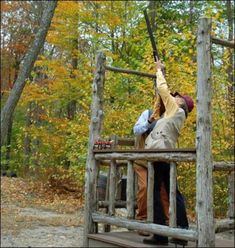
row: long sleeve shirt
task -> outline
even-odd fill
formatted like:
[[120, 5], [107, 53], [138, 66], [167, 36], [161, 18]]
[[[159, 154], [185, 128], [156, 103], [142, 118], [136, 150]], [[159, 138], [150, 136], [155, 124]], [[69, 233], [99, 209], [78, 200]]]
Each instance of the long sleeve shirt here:
[[162, 73], [161, 69], [158, 69], [156, 74], [157, 78], [157, 88], [158, 92], [160, 95], [165, 107], [165, 111], [164, 116], [166, 118], [172, 117], [176, 112], [179, 108], [179, 107], [174, 98], [171, 94], [166, 81]]
[[175, 147], [178, 138], [180, 134], [180, 131], [186, 118], [185, 113], [183, 109], [179, 107], [174, 98], [170, 93], [168, 86], [164, 77], [161, 70], [157, 70], [157, 88], [160, 95], [164, 104], [166, 110], [163, 116], [156, 124], [156, 125], [152, 131], [148, 136], [145, 143], [145, 148], [171, 148]]
[[149, 110], [146, 110], [141, 113], [143, 114], [141, 114], [133, 128], [133, 131], [135, 135], [140, 135], [144, 133], [149, 129], [151, 125], [148, 121], [149, 115]]

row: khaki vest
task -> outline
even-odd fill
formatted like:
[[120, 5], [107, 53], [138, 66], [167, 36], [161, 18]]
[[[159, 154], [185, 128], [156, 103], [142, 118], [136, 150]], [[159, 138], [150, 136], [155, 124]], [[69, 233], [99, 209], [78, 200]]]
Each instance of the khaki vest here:
[[145, 148], [149, 149], [152, 148], [175, 148], [182, 127], [185, 120], [186, 119], [184, 110], [180, 107], [175, 114], [171, 117], [168, 118], [164, 117], [158, 120], [157, 124], [156, 125], [152, 131], [148, 136], [146, 139], [145, 144]]

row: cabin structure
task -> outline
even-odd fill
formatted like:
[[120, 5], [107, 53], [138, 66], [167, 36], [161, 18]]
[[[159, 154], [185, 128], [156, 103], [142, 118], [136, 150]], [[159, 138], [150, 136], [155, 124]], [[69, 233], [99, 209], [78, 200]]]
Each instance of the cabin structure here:
[[[188, 245], [195, 247], [225, 247], [223, 243], [215, 239], [215, 233], [227, 230], [234, 229], [234, 162], [223, 161], [217, 162], [213, 160], [211, 145], [212, 141], [211, 94], [212, 90], [211, 73], [211, 43], [234, 48], [234, 42], [226, 41], [211, 37], [211, 18], [202, 17], [199, 21], [197, 39], [197, 61], [199, 61], [197, 69], [197, 96], [196, 100], [197, 108], [197, 124], [195, 148], [189, 149], [134, 149], [134, 140], [121, 138], [116, 138], [114, 147], [110, 149], [94, 149], [94, 144], [101, 136], [101, 132], [103, 116], [103, 93], [106, 70], [122, 73], [128, 73], [155, 79], [155, 75], [147, 73], [106, 66], [104, 52], [98, 51], [96, 59], [96, 69], [93, 84], [93, 99], [91, 109], [91, 118], [85, 180], [85, 204], [84, 247], [156, 247], [142, 243], [142, 238], [132, 231], [146, 231], [151, 233], [189, 241]], [[181, 229], [176, 226], [176, 162], [186, 162], [196, 162], [196, 213], [197, 225], [188, 229]], [[170, 204], [169, 211], [170, 219], [169, 226], [158, 225], [153, 223], [153, 203], [154, 161], [165, 161], [170, 163]], [[133, 164], [136, 159], [148, 160], [148, 218], [146, 222], [135, 220], [135, 211], [136, 205], [135, 201], [136, 179], [134, 173]], [[229, 179], [229, 206], [227, 218], [219, 221], [214, 219], [213, 200], [213, 170], [227, 170]], [[102, 199], [98, 198], [98, 185], [101, 165], [108, 165], [107, 186]], [[118, 180], [120, 181], [119, 171], [122, 166], [127, 170], [126, 182], [126, 198], [117, 199]], [[116, 215], [117, 208], [126, 208], [127, 216], [121, 217]], [[120, 145], [130, 146], [131, 148], [120, 149]], [[114, 232], [115, 227], [122, 228], [120, 232]], [[228, 246], [233, 246], [231, 242], [226, 241]], [[174, 245], [169, 243], [172, 248]]]

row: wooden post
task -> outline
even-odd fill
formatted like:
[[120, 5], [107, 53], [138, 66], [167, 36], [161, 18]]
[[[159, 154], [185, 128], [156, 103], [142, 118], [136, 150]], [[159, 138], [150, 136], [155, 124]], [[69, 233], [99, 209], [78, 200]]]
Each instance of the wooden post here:
[[115, 214], [115, 202], [116, 180], [116, 170], [117, 172], [116, 162], [115, 160], [111, 160], [110, 172], [109, 185], [109, 215], [112, 216]]
[[169, 215], [169, 223], [170, 227], [176, 227], [177, 222], [176, 221], [176, 176], [177, 178], [176, 164], [173, 162], [171, 162], [170, 165], [170, 198]]
[[235, 184], [234, 171], [231, 171], [228, 176], [228, 191], [229, 203], [228, 210], [227, 214], [228, 218], [233, 218], [233, 219], [235, 218], [234, 203], [235, 203], [234, 201], [235, 193], [234, 186]]
[[[92, 205], [92, 209], [96, 211], [98, 211], [98, 182], [100, 167], [100, 161], [96, 160], [95, 159], [94, 173], [93, 171], [94, 175], [94, 199]], [[98, 233], [98, 223], [93, 223], [94, 225], [94, 232], [97, 233]]]
[[92, 220], [92, 213], [94, 210], [94, 199], [95, 201], [94, 192], [94, 185], [95, 179], [94, 170], [96, 165], [94, 156], [93, 151], [93, 147], [95, 140], [99, 138], [101, 131], [102, 122], [103, 116], [103, 92], [105, 76], [105, 54], [101, 51], [97, 53], [96, 62], [96, 68], [95, 75], [92, 88], [93, 92], [93, 96], [91, 108], [91, 121], [89, 129], [90, 130], [89, 135], [88, 151], [86, 163], [85, 186], [85, 211], [84, 222], [85, 220], [84, 233], [83, 246], [88, 248], [88, 241], [87, 234], [95, 232], [95, 226]]
[[211, 24], [211, 19], [204, 17], [199, 19], [197, 42], [197, 130], [196, 134], [197, 164], [197, 182], [196, 187], [197, 191], [196, 196], [196, 209], [197, 217], [198, 239], [198, 247], [215, 247], [215, 232], [213, 210], [213, 188], [212, 177], [213, 163], [211, 146], [212, 136], [211, 104], [211, 95], [212, 91], [211, 82], [211, 42], [210, 38]]
[[128, 161], [127, 176], [127, 187], [126, 191], [127, 199], [126, 206], [127, 204], [127, 218], [132, 219], [134, 218], [134, 202], [135, 198], [134, 191], [134, 174], [133, 165], [133, 161]]
[[[110, 167], [109, 167], [107, 175], [106, 191], [105, 196], [105, 201], [109, 201], [109, 185], [110, 171]], [[106, 224], [104, 224], [104, 232], [110, 232], [111, 228], [110, 225]], [[108, 212], [108, 208], [109, 204], [105, 209], [105, 213], [107, 214]]]
[[148, 179], [147, 196], [147, 218], [148, 222], [153, 222], [154, 212], [153, 198], [154, 196], [154, 167], [153, 162], [148, 162]]

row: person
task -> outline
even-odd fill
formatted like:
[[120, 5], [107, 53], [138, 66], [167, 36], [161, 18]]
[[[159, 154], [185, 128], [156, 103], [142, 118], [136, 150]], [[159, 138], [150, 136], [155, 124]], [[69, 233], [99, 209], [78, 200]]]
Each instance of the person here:
[[[156, 124], [157, 120], [164, 111], [164, 108], [158, 108], [159, 104], [159, 98], [157, 98], [154, 105], [154, 110], [148, 110], [143, 111], [134, 126], [133, 131], [136, 136], [136, 148], [144, 148], [145, 140], [148, 135], [153, 129]], [[137, 208], [138, 208], [137, 212], [136, 219], [141, 220], [147, 220], [147, 173], [148, 175], [147, 166], [147, 162], [142, 160], [136, 160], [135, 163], [134, 169], [138, 179], [137, 203]], [[162, 187], [160, 193], [161, 191], [161, 198], [164, 209], [165, 215], [169, 218], [168, 210], [169, 208], [169, 203], [167, 193], [164, 187]], [[147, 236], [149, 235], [149, 233], [140, 231], [139, 232], [140, 235]]]
[[[177, 92], [175, 94], [171, 94], [162, 71], [163, 66], [159, 60], [156, 63], [157, 89], [165, 107], [165, 111], [161, 119], [158, 120], [155, 126], [145, 141], [145, 149], [158, 148], [175, 148], [181, 130], [189, 112], [191, 112], [194, 106], [192, 98], [186, 95], [182, 95]], [[163, 225], [167, 225], [166, 220], [167, 220], [160, 198], [161, 185], [163, 184], [169, 196], [169, 178], [170, 164], [165, 162], [154, 162], [157, 164], [154, 168], [154, 223]], [[177, 194], [176, 198], [177, 210], [177, 226], [184, 228], [188, 228], [188, 223], [184, 199], [177, 187]], [[168, 237], [153, 234], [150, 238], [143, 239], [143, 242], [149, 244], [155, 244], [164, 245], [168, 244]], [[186, 245], [187, 241], [176, 239], [172, 239], [171, 242]]]

